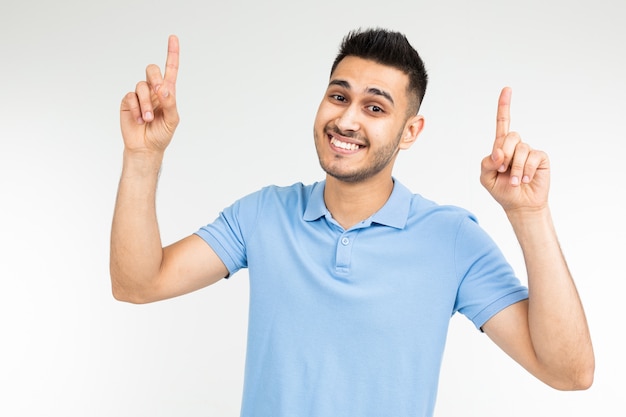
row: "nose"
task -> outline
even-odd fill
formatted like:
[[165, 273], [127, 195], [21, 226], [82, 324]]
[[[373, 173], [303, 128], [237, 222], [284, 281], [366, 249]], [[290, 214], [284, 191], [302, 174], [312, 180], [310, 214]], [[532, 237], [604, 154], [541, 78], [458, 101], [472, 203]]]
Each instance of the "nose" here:
[[360, 126], [359, 119], [359, 115], [358, 108], [354, 105], [350, 105], [342, 109], [342, 110], [338, 115], [335, 121], [337, 128], [343, 132], [352, 131], [358, 131]]

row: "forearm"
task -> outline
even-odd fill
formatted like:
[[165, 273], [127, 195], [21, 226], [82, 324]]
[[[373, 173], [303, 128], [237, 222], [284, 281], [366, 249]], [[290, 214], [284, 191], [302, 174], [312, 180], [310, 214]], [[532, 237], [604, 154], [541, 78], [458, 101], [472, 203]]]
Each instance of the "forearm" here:
[[158, 177], [163, 154], [147, 154], [137, 155], [125, 152], [122, 172], [115, 207], [111, 232], [110, 266], [113, 294], [118, 299], [126, 301], [141, 302], [141, 294], [144, 288], [148, 288], [153, 285], [158, 275], [162, 259], [162, 245], [157, 221], [155, 200]]
[[[594, 357], [587, 323], [582, 305], [576, 288], [558, 242], [549, 209], [547, 207], [530, 213], [512, 212], [507, 213], [522, 249], [524, 255], [528, 277], [529, 294], [528, 321], [531, 340], [539, 364], [557, 380], [572, 381], [572, 385], [591, 383], [594, 364]], [[568, 381], [562, 386], [567, 387]]]

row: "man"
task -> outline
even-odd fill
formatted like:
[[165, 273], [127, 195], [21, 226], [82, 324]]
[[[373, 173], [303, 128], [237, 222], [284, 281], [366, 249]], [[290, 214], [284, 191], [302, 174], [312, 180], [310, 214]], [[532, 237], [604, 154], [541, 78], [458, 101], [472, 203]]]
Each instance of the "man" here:
[[391, 175], [397, 154], [413, 145], [423, 127], [424, 119], [418, 112], [428, 81], [421, 58], [402, 34], [379, 29], [351, 32], [343, 41], [314, 123], [314, 138], [320, 164], [326, 173], [325, 181], [309, 185], [265, 188], [232, 204], [213, 222], [175, 244], [162, 248], [155, 211], [155, 191], [162, 158], [177, 125], [176, 88], [179, 47], [177, 37], [170, 37], [164, 76], [156, 65], [147, 66], [146, 79], [121, 101], [121, 127], [125, 145], [123, 169], [112, 227], [111, 274], [114, 297], [139, 304], [174, 297], [202, 288], [247, 267], [250, 272], [250, 319], [242, 416], [431, 416], [434, 408], [440, 365], [450, 316], [459, 310], [534, 376], [560, 390], [586, 389], [593, 382], [594, 356], [584, 312], [558, 243], [548, 207], [549, 163], [546, 153], [533, 149], [509, 128], [510, 88], [503, 89], [498, 104], [495, 142], [489, 155], [482, 160], [481, 182], [505, 210], [524, 253], [528, 275], [528, 288], [522, 286], [491, 239], [479, 228], [473, 216], [460, 208], [440, 206], [412, 193]]

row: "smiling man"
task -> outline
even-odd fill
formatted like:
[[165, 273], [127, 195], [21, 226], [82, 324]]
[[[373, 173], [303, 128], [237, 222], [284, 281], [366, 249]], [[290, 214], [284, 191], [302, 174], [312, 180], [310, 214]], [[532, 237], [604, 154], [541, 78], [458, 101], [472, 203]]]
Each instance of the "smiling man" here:
[[378, 29], [351, 32], [344, 38], [314, 122], [314, 138], [320, 164], [326, 174], [325, 180], [310, 185], [270, 186], [237, 200], [209, 224], [176, 243], [162, 248], [155, 211], [156, 184], [163, 156], [179, 122], [175, 96], [179, 47], [177, 37], [170, 37], [165, 74], [155, 65], [148, 66], [145, 80], [123, 98], [120, 117], [124, 144], [124, 163], [114, 215], [111, 240], [111, 280], [116, 299], [142, 304], [193, 292], [248, 267], [250, 282], [250, 312], [242, 417], [320, 416], [411, 417], [433, 415], [442, 356], [450, 317], [459, 311], [533, 375], [551, 386], [565, 390], [585, 389], [591, 385], [594, 371], [594, 354], [583, 309], [557, 240], [548, 206], [549, 162], [546, 153], [533, 149], [509, 128], [511, 89], [503, 89], [498, 102], [496, 133], [491, 151], [482, 161], [481, 182], [505, 210], [524, 253], [529, 286], [522, 285], [494, 243], [478, 225], [474, 216], [459, 207], [441, 206], [410, 191], [391, 175], [399, 151], [409, 149], [423, 129], [424, 119], [418, 112], [427, 84], [426, 70], [418, 54], [401, 33]]
[[[345, 55], [333, 66], [332, 74], [326, 94], [319, 107], [314, 126], [315, 142], [320, 164], [326, 173], [325, 201], [334, 219], [347, 229], [357, 222], [369, 217], [386, 202], [393, 188], [392, 169], [399, 150], [410, 148], [423, 128], [424, 118], [416, 114], [426, 85], [427, 75], [416, 53], [402, 59], [412, 58], [413, 62], [404, 65], [416, 65], [422, 71], [415, 75], [415, 85], [423, 85], [422, 90], [416, 91], [418, 87], [409, 88], [410, 80], [403, 70], [357, 56]], [[342, 210], [339, 206], [346, 203], [349, 194], [358, 199]]]

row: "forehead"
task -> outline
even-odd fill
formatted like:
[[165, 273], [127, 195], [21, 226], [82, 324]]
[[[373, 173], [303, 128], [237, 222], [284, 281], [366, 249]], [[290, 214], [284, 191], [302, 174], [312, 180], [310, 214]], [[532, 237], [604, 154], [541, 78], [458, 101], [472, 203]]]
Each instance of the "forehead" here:
[[371, 89], [378, 89], [389, 92], [397, 103], [398, 100], [405, 101], [409, 80], [408, 75], [398, 69], [370, 60], [352, 56], [348, 56], [339, 63], [330, 77], [330, 83], [338, 81], [346, 81], [355, 92], [365, 92]]

